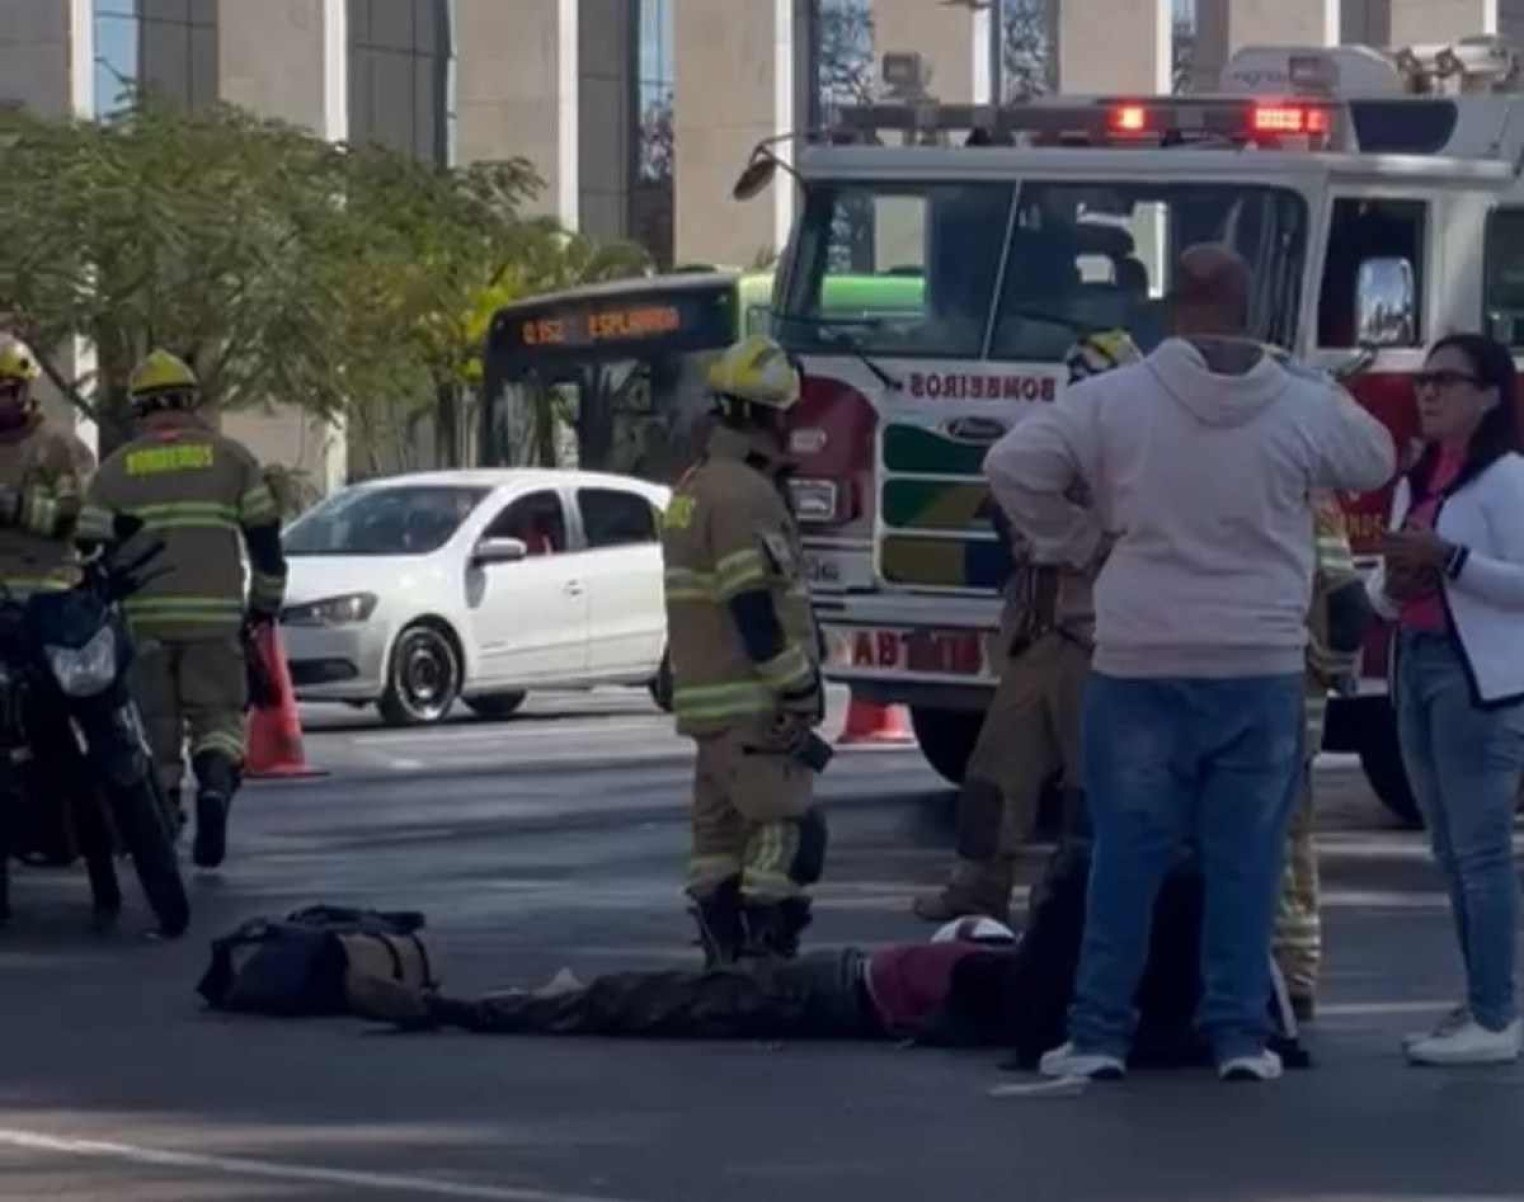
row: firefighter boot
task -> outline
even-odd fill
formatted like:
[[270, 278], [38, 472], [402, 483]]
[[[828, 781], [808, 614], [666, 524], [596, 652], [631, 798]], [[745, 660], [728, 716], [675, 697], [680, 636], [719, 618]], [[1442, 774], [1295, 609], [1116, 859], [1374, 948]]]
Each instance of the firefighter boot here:
[[983, 863], [959, 858], [948, 883], [942, 889], [916, 897], [912, 908], [916, 916], [928, 922], [944, 923], [971, 916], [988, 916], [1009, 926], [1010, 920], [1010, 896], [1014, 881], [1015, 857], [1001, 856]]
[[798, 897], [775, 902], [748, 901], [744, 907], [745, 945], [741, 956], [751, 960], [792, 959], [798, 955], [801, 933], [811, 923], [810, 903], [807, 898]]
[[196, 811], [196, 828], [192, 859], [198, 868], [213, 868], [220, 866], [225, 856], [228, 812], [240, 781], [239, 767], [227, 756], [215, 751], [204, 751], [193, 758], [193, 767], [197, 782]]
[[706, 970], [735, 963], [741, 955], [745, 939], [738, 878], [729, 878], [706, 894], [691, 894], [694, 904], [690, 909], [698, 927], [700, 944], [704, 950]]

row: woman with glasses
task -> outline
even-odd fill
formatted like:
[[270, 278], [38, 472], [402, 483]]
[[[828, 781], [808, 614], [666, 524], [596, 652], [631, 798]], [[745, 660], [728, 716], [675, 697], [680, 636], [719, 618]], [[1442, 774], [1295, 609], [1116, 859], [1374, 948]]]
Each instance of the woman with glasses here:
[[1431, 1032], [1404, 1042], [1413, 1063], [1445, 1065], [1512, 1062], [1521, 1055], [1521, 1028], [1515, 992], [1515, 954], [1519, 888], [1511, 852], [1514, 815], [1524, 761], [1524, 458], [1521, 454], [1511, 350], [1481, 335], [1459, 334], [1436, 342], [1415, 381], [1423, 447], [1415, 463], [1398, 482], [1382, 569], [1369, 584], [1375, 607], [1395, 622], [1395, 701], [1404, 762], [1447, 884], [1467, 979], [1466, 1000]]

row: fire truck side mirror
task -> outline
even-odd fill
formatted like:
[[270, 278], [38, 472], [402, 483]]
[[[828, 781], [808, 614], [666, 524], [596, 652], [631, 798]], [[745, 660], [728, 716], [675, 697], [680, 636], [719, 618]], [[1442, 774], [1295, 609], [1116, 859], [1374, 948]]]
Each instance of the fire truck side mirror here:
[[1355, 324], [1358, 345], [1368, 348], [1414, 346], [1417, 335], [1417, 305], [1415, 275], [1411, 262], [1404, 258], [1375, 258], [1362, 261], [1357, 275]]

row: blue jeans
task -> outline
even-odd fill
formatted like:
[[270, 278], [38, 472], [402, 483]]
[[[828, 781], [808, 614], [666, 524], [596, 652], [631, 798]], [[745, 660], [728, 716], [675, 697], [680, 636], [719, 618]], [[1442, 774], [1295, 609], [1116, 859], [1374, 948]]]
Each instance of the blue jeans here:
[[1303, 737], [1303, 678], [1299, 675], [1229, 679], [1122, 679], [1093, 673], [1086, 691], [1083, 735], [1088, 794], [1095, 837], [1085, 930], [1069, 1035], [1077, 1050], [1126, 1056], [1137, 1019], [1133, 1000], [1147, 959], [1155, 899], [1168, 869], [1184, 854], [1198, 854], [1204, 876], [1203, 997], [1197, 1019], [1219, 1062], [1261, 1051], [1269, 1034], [1271, 938], [1280, 888], [1287, 829], [1300, 777]]
[[1519, 887], [1514, 864], [1512, 839], [1518, 789], [1524, 762], [1524, 705], [1482, 710], [1473, 700], [1463, 662], [1447, 637], [1406, 631], [1400, 636], [1396, 702], [1402, 756], [1412, 789], [1429, 828], [1433, 852], [1446, 880], [1467, 979], [1467, 1000], [1472, 1015], [1481, 1026], [1500, 1031], [1516, 1018], [1515, 966]]

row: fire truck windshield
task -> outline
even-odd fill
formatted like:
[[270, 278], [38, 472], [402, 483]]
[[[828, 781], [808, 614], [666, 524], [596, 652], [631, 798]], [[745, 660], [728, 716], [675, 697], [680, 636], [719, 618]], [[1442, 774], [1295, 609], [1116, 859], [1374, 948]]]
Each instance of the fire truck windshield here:
[[[1096, 330], [1126, 328], [1146, 350], [1165, 337], [1173, 264], [1185, 247], [1203, 242], [1226, 242], [1246, 258], [1257, 282], [1251, 312], [1252, 335], [1289, 348], [1295, 338], [1307, 240], [1307, 204], [1288, 188], [1216, 183], [1030, 181], [1015, 185], [982, 183], [816, 183], [809, 189], [779, 323], [780, 334], [794, 351], [841, 354], [833, 326], [851, 333], [852, 351], [874, 355], [1060, 362], [1078, 336]], [[896, 291], [897, 306], [856, 313], [821, 304], [833, 277], [849, 273], [855, 276], [890, 275], [920, 282], [919, 289]]]

